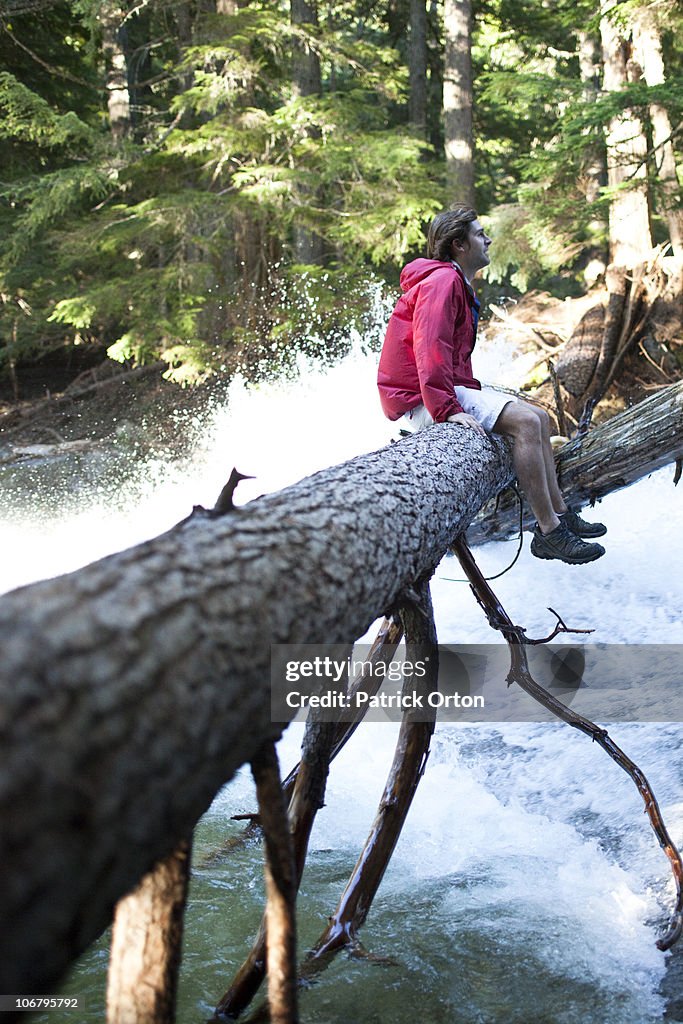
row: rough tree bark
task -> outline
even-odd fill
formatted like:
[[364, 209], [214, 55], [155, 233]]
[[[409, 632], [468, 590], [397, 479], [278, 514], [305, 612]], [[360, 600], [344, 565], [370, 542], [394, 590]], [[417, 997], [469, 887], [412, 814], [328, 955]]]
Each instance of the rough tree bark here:
[[[647, 160], [647, 142], [642, 122], [635, 110], [627, 108], [611, 120], [606, 130], [608, 184], [613, 193], [610, 198], [609, 225], [611, 262], [624, 267], [631, 267], [646, 258], [652, 247], [649, 219], [646, 166]], [[639, 77], [640, 68], [636, 69], [631, 59], [631, 47], [616, 19], [615, 10], [618, 5], [614, 0], [602, 0], [600, 25], [604, 67], [603, 88], [609, 92], [618, 92], [629, 82]]]
[[189, 877], [190, 841], [182, 841], [173, 852], [144, 877], [137, 887], [116, 905], [107, 984], [107, 1024], [131, 1024], [143, 1021], [147, 1024], [168, 1024], [175, 1019], [175, 1010], [178, 970], [180, 964], [183, 927]]
[[0, 671], [0, 862], [2, 869], [0, 960], [0, 992], [49, 992], [66, 967], [109, 922], [114, 903], [188, 834], [223, 782], [281, 729], [270, 721], [270, 643], [346, 642], [358, 636], [419, 577], [434, 570], [455, 534], [468, 524], [484, 501], [502, 488], [512, 474], [508, 450], [503, 441], [465, 437], [456, 425], [446, 425], [322, 472], [217, 519], [200, 512], [162, 536], [69, 575], [18, 590], [0, 599], [0, 633], [5, 639]]
[[474, 207], [474, 143], [472, 113], [473, 96], [471, 54], [471, 0], [445, 0], [444, 11], [444, 28], [445, 42], [443, 104], [447, 186], [453, 202], [462, 202]]
[[424, 138], [426, 134], [427, 118], [427, 23], [426, 0], [410, 0], [409, 67], [409, 120]]

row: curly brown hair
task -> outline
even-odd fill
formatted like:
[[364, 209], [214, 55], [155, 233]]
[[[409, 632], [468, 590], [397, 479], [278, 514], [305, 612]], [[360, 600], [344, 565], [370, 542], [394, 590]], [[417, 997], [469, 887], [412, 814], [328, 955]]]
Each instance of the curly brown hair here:
[[475, 210], [463, 204], [457, 204], [450, 209], [440, 213], [434, 218], [429, 227], [427, 243], [427, 252], [428, 258], [446, 262], [453, 258], [452, 245], [454, 241], [463, 242], [467, 239], [470, 224], [479, 217]]

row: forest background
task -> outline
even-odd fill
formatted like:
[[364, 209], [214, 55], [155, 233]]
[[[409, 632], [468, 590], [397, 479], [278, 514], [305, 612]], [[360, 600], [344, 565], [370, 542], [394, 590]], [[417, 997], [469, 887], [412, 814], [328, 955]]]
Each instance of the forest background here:
[[185, 385], [240, 368], [250, 374], [287, 367], [301, 347], [332, 351], [371, 316], [376, 281], [396, 288], [401, 264], [423, 251], [425, 226], [435, 213], [458, 199], [475, 204], [495, 241], [486, 286], [492, 296], [543, 286], [559, 296], [581, 293], [613, 262], [630, 267], [658, 246], [681, 254], [681, 188], [683, 13], [675, 0], [319, 0], [1, 0], [0, 22], [0, 386], [11, 401], [27, 397], [31, 366], [48, 367], [41, 385], [108, 357], [131, 366], [163, 360], [168, 378]]

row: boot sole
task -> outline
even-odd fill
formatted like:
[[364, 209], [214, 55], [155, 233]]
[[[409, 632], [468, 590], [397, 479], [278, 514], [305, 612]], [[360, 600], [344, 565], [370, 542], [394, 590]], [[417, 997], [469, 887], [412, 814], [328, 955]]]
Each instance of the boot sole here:
[[608, 532], [606, 527], [597, 531], [585, 532], [580, 533], [573, 530], [569, 527], [572, 533], [573, 533], [581, 539], [592, 539], [604, 536]]
[[532, 555], [540, 559], [549, 560], [556, 560], [564, 562], [566, 564], [585, 564], [596, 560], [606, 553], [602, 547], [599, 551], [578, 557], [564, 556], [557, 554], [535, 550], [533, 543], [530, 548]]

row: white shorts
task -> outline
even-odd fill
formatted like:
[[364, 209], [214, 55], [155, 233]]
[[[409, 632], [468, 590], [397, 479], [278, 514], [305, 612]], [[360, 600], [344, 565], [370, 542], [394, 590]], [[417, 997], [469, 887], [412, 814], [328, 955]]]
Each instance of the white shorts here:
[[[511, 402], [517, 402], [516, 396], [490, 387], [484, 387], [480, 390], [457, 385], [454, 389], [455, 395], [464, 412], [470, 415], [482, 425], [485, 430], [492, 431], [504, 407]], [[406, 414], [399, 420], [400, 428], [415, 432], [432, 425], [434, 421], [422, 403]]]

